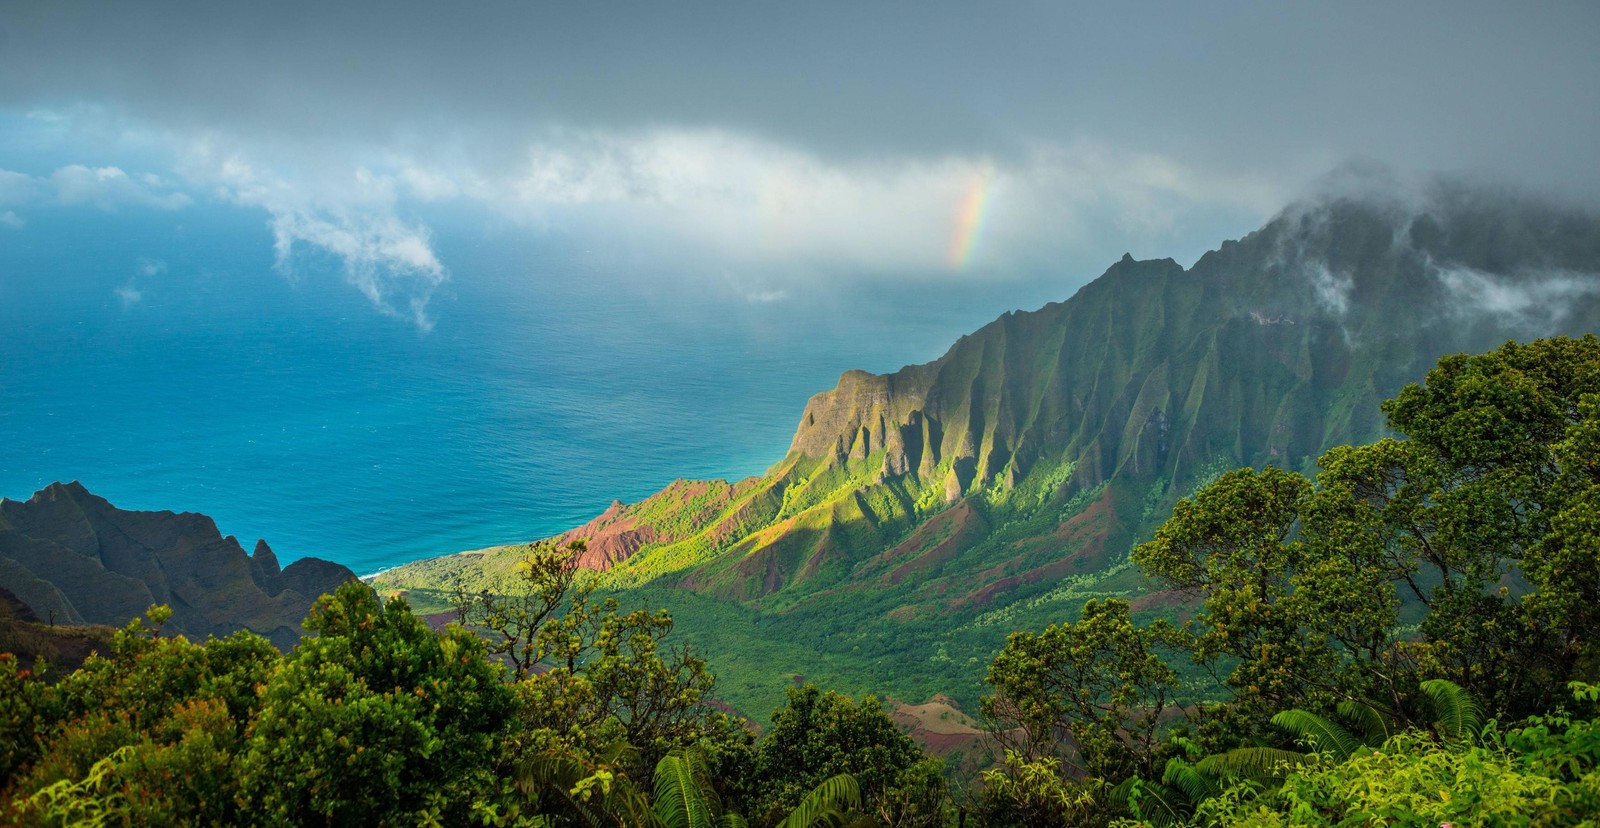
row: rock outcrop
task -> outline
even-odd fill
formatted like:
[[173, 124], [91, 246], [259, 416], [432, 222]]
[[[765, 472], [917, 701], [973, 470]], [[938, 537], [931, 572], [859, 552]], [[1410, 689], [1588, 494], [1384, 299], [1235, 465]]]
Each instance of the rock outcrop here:
[[79, 482], [52, 484], [23, 502], [0, 498], [0, 586], [14, 594], [38, 618], [51, 623], [124, 625], [154, 604], [169, 604], [174, 612], [165, 630], [197, 637], [226, 635], [240, 629], [250, 629], [271, 639], [278, 647], [291, 647], [300, 637], [300, 623], [316, 598], [356, 575], [346, 567], [317, 559], [300, 559], [283, 569], [264, 540], [248, 555], [233, 536], [223, 536], [209, 516], [191, 513], [124, 511], [86, 490]]

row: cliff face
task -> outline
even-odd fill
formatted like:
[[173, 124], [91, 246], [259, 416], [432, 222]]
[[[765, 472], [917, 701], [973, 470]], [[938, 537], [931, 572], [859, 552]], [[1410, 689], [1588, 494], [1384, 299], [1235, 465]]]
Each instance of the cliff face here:
[[1127, 256], [1068, 300], [1030, 312], [1011, 312], [958, 341], [940, 359], [881, 376], [852, 370], [806, 404], [787, 457], [761, 478], [718, 487], [715, 507], [686, 510], [682, 482], [632, 507], [618, 504], [587, 531], [626, 528], [588, 563], [625, 585], [663, 578], [720, 597], [784, 607], [817, 596], [880, 588], [903, 593], [900, 615], [992, 604], [1119, 561], [1131, 541], [1154, 525], [1178, 497], [1222, 470], [1246, 464], [1312, 470], [1316, 456], [1331, 444], [1372, 440], [1385, 430], [1378, 404], [1449, 352], [1488, 350], [1504, 341], [1600, 329], [1600, 221], [1593, 216], [1500, 193], [1442, 184], [1420, 193], [1318, 198], [1292, 207], [1243, 240], [1225, 243], [1187, 270], [1170, 260], [1136, 261]]
[[232, 536], [223, 537], [210, 517], [191, 513], [121, 511], [75, 482], [51, 484], [24, 503], [0, 498], [0, 585], [18, 597], [39, 618], [59, 623], [123, 625], [157, 602], [171, 605], [174, 614], [165, 629], [193, 637], [222, 636], [244, 627], [264, 635], [281, 647], [290, 646], [300, 638], [300, 623], [316, 598], [356, 575], [345, 567], [317, 559], [302, 559], [283, 569], [264, 540], [248, 555]]
[[787, 455], [761, 477], [733, 483], [680, 481], [638, 504], [618, 504], [568, 536], [593, 539], [586, 564], [621, 586], [665, 583], [771, 610], [800, 611], [814, 622], [837, 619], [850, 634], [869, 618], [905, 620], [992, 612], [1015, 604], [1073, 612], [1087, 594], [1132, 594], [1143, 588], [1126, 563], [1129, 546], [1159, 523], [1177, 499], [1224, 470], [1250, 464], [1313, 471], [1316, 457], [1330, 445], [1373, 440], [1385, 432], [1379, 404], [1450, 352], [1482, 352], [1506, 340], [1600, 330], [1600, 219], [1588, 214], [1485, 190], [1441, 184], [1422, 192], [1381, 191], [1357, 197], [1330, 195], [1292, 206], [1254, 233], [1209, 253], [1187, 270], [1171, 260], [1136, 261], [1126, 256], [1069, 299], [1031, 312], [1011, 312], [959, 340], [939, 359], [881, 376], [852, 370], [806, 404]]

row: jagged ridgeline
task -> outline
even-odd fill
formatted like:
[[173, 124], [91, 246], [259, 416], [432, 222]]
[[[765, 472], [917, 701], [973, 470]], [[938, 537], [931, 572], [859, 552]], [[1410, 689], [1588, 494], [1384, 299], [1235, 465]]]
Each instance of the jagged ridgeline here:
[[248, 555], [233, 536], [223, 536], [210, 518], [196, 513], [123, 511], [74, 482], [52, 484], [23, 502], [0, 498], [0, 589], [8, 590], [38, 620], [67, 625], [98, 624], [120, 627], [145, 613], [152, 604], [168, 604], [174, 611], [164, 630], [200, 638], [250, 628], [286, 650], [301, 638], [301, 622], [316, 598], [356, 576], [346, 566], [306, 557], [283, 568], [264, 540]]
[[[1007, 314], [957, 342], [942, 358], [883, 376], [853, 370], [807, 403], [787, 456], [761, 477], [736, 482], [680, 481], [636, 505], [617, 504], [568, 536], [590, 539], [586, 564], [618, 586], [668, 585], [760, 612], [766, 623], [805, 619], [807, 638], [821, 650], [861, 648], [893, 654], [881, 640], [915, 638], [932, 650], [982, 626], [1010, 628], [1070, 617], [1088, 596], [1141, 594], [1147, 586], [1127, 562], [1129, 548], [1164, 518], [1177, 498], [1229, 468], [1270, 464], [1309, 472], [1326, 446], [1374, 439], [1385, 433], [1379, 402], [1423, 375], [1443, 353], [1484, 351], [1507, 340], [1600, 330], [1600, 219], [1509, 193], [1436, 183], [1416, 193], [1330, 194], [1292, 206], [1255, 233], [1208, 253], [1188, 270], [1171, 261], [1124, 258], [1065, 302]], [[491, 552], [393, 570], [379, 586], [423, 588], [451, 576], [504, 566]], [[1159, 610], [1160, 597], [1137, 605]]]

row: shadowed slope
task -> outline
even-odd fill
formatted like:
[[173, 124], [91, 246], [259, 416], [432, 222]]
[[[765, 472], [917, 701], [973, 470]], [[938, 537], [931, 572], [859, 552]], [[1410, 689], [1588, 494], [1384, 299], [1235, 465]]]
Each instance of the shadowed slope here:
[[227, 634], [244, 627], [265, 635], [282, 648], [300, 639], [299, 624], [317, 597], [356, 576], [343, 566], [312, 558], [301, 559], [282, 569], [266, 542], [258, 542], [254, 555], [247, 555], [232, 536], [223, 537], [210, 517], [192, 513], [121, 511], [75, 482], [52, 484], [25, 502], [0, 499], [0, 583], [33, 609], [35, 615], [58, 622], [123, 625], [155, 603], [170, 604], [174, 613], [166, 629], [198, 637]]

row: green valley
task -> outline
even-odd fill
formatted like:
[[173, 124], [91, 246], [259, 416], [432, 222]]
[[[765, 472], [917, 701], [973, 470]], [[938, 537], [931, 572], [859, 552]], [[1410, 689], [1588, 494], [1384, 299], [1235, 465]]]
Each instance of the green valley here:
[[[936, 691], [949, 694], [971, 709], [982, 689], [980, 670], [1011, 632], [1073, 618], [1087, 598], [1127, 598], [1140, 618], [1176, 617], [1183, 605], [1133, 568], [1128, 551], [1161, 523], [1177, 500], [1235, 466], [1276, 467], [1308, 472], [1329, 445], [1368, 442], [1387, 433], [1377, 403], [1422, 376], [1440, 354], [1484, 350], [1511, 338], [1600, 330], [1600, 292], [1568, 287], [1574, 275], [1600, 270], [1600, 228], [1593, 219], [1551, 205], [1443, 182], [1418, 201], [1393, 195], [1317, 198], [1291, 206], [1260, 230], [1208, 253], [1187, 270], [1170, 260], [1122, 260], [1066, 301], [1004, 316], [957, 341], [942, 358], [882, 376], [851, 370], [806, 405], [787, 455], [762, 476], [739, 481], [678, 481], [635, 505], [619, 503], [559, 539], [588, 542], [582, 564], [625, 601], [670, 607], [685, 638], [717, 655], [729, 703], [758, 719], [776, 706], [793, 674], [836, 675], [838, 687], [920, 701]], [[436, 612], [447, 608], [454, 584], [477, 588], [515, 563], [518, 547], [410, 563], [377, 576], [373, 585]], [[1532, 300], [1562, 289], [1560, 304]]]

